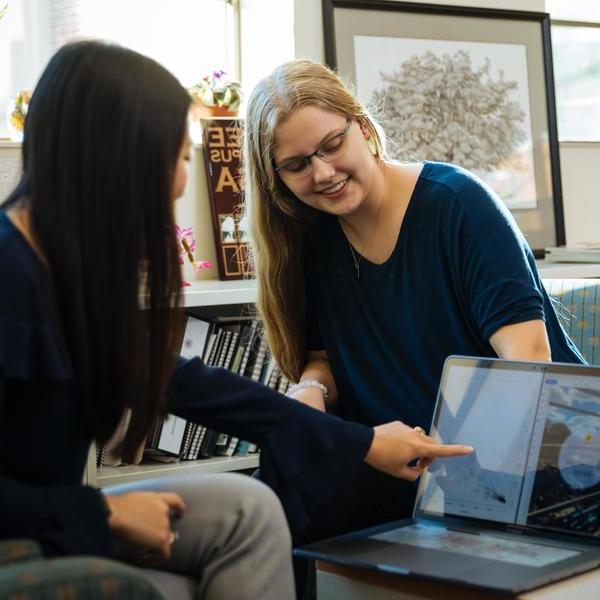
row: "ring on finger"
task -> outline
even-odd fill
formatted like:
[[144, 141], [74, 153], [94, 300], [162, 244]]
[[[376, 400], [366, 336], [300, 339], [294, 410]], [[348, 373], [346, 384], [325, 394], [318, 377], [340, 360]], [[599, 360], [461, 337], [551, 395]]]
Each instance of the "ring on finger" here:
[[168, 543], [171, 545], [172, 544], [177, 540], [179, 539], [179, 532], [175, 531], [175, 532], [172, 531], [170, 535]]
[[415, 426], [414, 429], [416, 432], [422, 435], [427, 435], [426, 431], [421, 427], [419, 426]]

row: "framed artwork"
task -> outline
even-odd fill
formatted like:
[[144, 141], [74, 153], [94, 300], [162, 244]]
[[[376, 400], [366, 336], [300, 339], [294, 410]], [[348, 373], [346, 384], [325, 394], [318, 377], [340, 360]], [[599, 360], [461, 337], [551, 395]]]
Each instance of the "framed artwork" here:
[[549, 14], [541, 13], [421, 4], [381, 0], [323, 0], [323, 12], [326, 62], [355, 87], [359, 97], [383, 127], [390, 141], [388, 150], [392, 158], [409, 161], [431, 160], [454, 163], [472, 171], [491, 187], [506, 204], [538, 257], [543, 256], [545, 247], [565, 244], [549, 18]]

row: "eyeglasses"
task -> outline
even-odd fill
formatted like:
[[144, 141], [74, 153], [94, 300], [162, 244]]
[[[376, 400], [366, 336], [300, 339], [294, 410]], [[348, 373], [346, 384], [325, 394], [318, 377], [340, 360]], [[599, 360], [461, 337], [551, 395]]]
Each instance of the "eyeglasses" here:
[[330, 162], [341, 156], [347, 148], [347, 135], [352, 124], [352, 120], [348, 119], [346, 127], [341, 131], [324, 142], [312, 153], [308, 155], [293, 158], [279, 165], [274, 165], [275, 172], [289, 179], [300, 179], [310, 174], [312, 170], [312, 163], [311, 159], [315, 156], [326, 162]]

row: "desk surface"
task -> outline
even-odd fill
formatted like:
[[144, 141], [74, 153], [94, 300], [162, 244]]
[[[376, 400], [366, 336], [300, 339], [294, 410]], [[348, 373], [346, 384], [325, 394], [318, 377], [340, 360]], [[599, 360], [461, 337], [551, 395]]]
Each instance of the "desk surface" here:
[[546, 279], [571, 278], [569, 279], [590, 278], [600, 278], [600, 263], [553, 263], [542, 260], [538, 260], [536, 263], [539, 271], [542, 278]]
[[[509, 597], [466, 587], [441, 584], [356, 568], [344, 567], [323, 562], [317, 562], [317, 600], [358, 600], [367, 598], [373, 600], [495, 600]], [[598, 600], [600, 596], [600, 568], [514, 597], [520, 600]]]

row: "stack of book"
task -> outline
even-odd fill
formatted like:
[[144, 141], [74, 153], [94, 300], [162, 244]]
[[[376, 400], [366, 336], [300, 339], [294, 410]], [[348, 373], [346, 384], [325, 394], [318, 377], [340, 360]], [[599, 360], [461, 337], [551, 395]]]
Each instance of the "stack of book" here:
[[[186, 358], [200, 356], [207, 365], [226, 368], [232, 372], [250, 378], [282, 393], [286, 393], [289, 382], [268, 352], [265, 336], [256, 320], [248, 318], [230, 319], [220, 317], [210, 321], [188, 316], [180, 355]], [[199, 423], [168, 414], [167, 419], [159, 421], [148, 437], [143, 451], [143, 458], [162, 462], [175, 462], [224, 456], [243, 455], [259, 451], [256, 445], [229, 435], [213, 431]], [[122, 439], [127, 426], [126, 418], [112, 441], [97, 450], [97, 466], [120, 465], [122, 461], [111, 449], [118, 439]], [[139, 462], [142, 456], [140, 452], [134, 462]]]
[[574, 262], [575, 263], [600, 263], [600, 243], [580, 243], [576, 244], [556, 247], [550, 247], [545, 249], [545, 259], [547, 262], [562, 263]]

